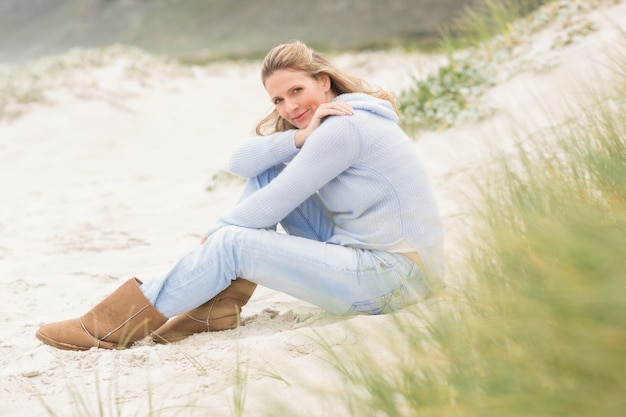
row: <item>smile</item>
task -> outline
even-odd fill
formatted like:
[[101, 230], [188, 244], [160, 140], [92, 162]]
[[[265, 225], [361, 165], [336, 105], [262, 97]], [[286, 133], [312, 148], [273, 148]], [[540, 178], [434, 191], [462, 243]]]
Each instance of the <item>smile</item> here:
[[292, 118], [292, 119], [294, 122], [298, 122], [304, 119], [308, 112], [309, 111], [306, 111], [302, 113]]

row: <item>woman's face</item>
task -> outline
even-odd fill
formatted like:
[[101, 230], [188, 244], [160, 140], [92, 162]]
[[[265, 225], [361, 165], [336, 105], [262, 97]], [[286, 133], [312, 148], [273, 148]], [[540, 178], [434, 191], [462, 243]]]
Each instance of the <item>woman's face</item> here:
[[329, 102], [334, 98], [329, 77], [325, 75], [320, 76], [317, 80], [312, 77], [306, 72], [297, 70], [282, 69], [274, 72], [265, 80], [265, 87], [279, 115], [299, 129], [303, 129], [307, 127], [320, 104]]

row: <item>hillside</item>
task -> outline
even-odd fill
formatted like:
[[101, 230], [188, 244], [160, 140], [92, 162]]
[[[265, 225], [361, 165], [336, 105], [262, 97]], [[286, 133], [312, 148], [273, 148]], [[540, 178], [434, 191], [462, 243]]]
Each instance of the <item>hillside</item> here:
[[170, 54], [177, 56], [200, 55], [207, 57], [255, 56], [263, 53], [273, 45], [293, 39], [301, 39], [321, 49], [343, 50], [387, 46], [394, 44], [432, 44], [438, 35], [440, 27], [451, 22], [472, 0], [353, 0], [296, 2], [284, 0], [209, 0], [155, 0], [148, 2], [136, 0], [4, 0], [0, 4], [0, 62], [17, 62], [37, 56], [62, 52], [73, 46], [89, 47], [120, 43], [137, 46], [150, 52]]

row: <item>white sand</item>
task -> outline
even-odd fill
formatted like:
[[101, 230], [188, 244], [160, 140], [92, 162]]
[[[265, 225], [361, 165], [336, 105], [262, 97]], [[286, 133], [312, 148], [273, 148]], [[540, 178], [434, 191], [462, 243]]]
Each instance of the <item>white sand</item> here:
[[[157, 346], [146, 340], [126, 351], [63, 352], [41, 344], [33, 335], [42, 323], [79, 316], [132, 275], [145, 280], [162, 272], [197, 244], [201, 234], [219, 215], [234, 204], [242, 187], [238, 182], [225, 182], [212, 192], [204, 191], [214, 174], [223, 169], [228, 156], [239, 140], [251, 135], [256, 122], [270, 107], [258, 75], [259, 64], [218, 64], [186, 74], [155, 71], [130, 78], [120, 71], [121, 63], [85, 71], [80, 82], [101, 93], [91, 98], [77, 98], [68, 84], [50, 88], [56, 103], [49, 106], [33, 105], [18, 120], [0, 122], [0, 323], [0, 416], [47, 416], [40, 399], [60, 416], [77, 415], [75, 392], [94, 410], [82, 415], [97, 415], [98, 402], [106, 408], [104, 415], [144, 415], [150, 409], [164, 409], [159, 415], [232, 415], [237, 362], [247, 369], [245, 415], [258, 415], [270, 409], [273, 399], [295, 404], [309, 415], [345, 415], [331, 397], [320, 394], [341, 390], [340, 381], [323, 359], [324, 351], [316, 339], [318, 333], [337, 351], [378, 342], [390, 321], [390, 316], [339, 318], [283, 294], [259, 288], [243, 311], [247, 326], [233, 331], [196, 335], [175, 345]], [[494, 147], [505, 147], [513, 138], [511, 131], [532, 131], [558, 119], [563, 103], [580, 98], [582, 83], [609, 75], [611, 55], [624, 41], [615, 24], [626, 21], [626, 4], [620, 3], [579, 15], [579, 19], [594, 23], [596, 30], [573, 38], [572, 44], [552, 50], [548, 45], [567, 30], [560, 26], [533, 35], [515, 59], [553, 65], [542, 71], [528, 69], [496, 85], [485, 98], [501, 111], [483, 122], [466, 123], [445, 131], [422, 133], [415, 145], [434, 179], [449, 240], [450, 282], [462, 282], [462, 273], [452, 261], [464, 252], [457, 238], [463, 235], [467, 178]], [[393, 52], [338, 56], [335, 62], [396, 93], [410, 84], [410, 75], [432, 66], [432, 58]], [[121, 414], [110, 406], [120, 400]], [[177, 409], [186, 404], [204, 408]]]

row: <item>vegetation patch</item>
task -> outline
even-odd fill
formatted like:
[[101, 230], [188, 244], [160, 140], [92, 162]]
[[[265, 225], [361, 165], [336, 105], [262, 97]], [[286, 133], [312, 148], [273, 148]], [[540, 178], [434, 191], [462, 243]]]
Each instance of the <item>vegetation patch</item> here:
[[26, 63], [18, 68], [0, 74], [0, 119], [10, 120], [18, 118], [35, 105], [49, 105], [54, 103], [64, 95], [93, 100], [100, 99], [116, 106], [123, 106], [123, 99], [143, 88], [170, 77], [190, 74], [190, 70], [172, 60], [152, 55], [137, 48], [124, 45], [112, 45], [107, 47], [86, 49], [78, 48], [73, 49], [64, 54], [39, 58]]
[[[554, 51], [564, 47], [596, 29], [594, 24], [584, 15], [602, 5], [618, 3], [622, 0], [557, 0], [536, 8], [542, 1], [506, 1], [483, 0], [473, 8], [468, 8], [453, 28], [447, 29], [442, 41], [443, 49], [447, 51], [447, 62], [435, 72], [423, 78], [414, 78], [414, 86], [402, 92], [399, 97], [402, 113], [402, 120], [405, 127], [434, 130], [445, 129], [463, 121], [477, 121], [491, 115], [497, 110], [483, 100], [483, 95], [490, 87], [507, 81], [519, 73], [528, 71], [541, 72], [559, 63]], [[554, 30], [554, 36], [547, 35], [552, 40], [543, 49], [537, 48], [534, 36], [543, 30]]]

